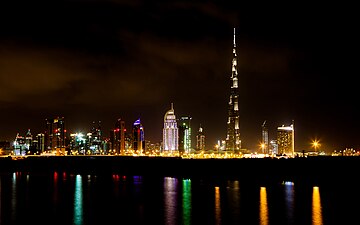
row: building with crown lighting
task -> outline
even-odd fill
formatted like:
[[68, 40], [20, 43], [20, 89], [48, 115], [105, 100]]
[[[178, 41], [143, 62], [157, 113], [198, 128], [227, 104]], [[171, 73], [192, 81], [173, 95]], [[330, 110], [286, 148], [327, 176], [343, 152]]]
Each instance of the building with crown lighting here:
[[225, 143], [225, 151], [229, 152], [233, 152], [241, 150], [240, 130], [239, 121], [239, 85], [237, 67], [236, 41], [235, 38], [235, 28], [234, 28], [233, 51], [232, 67], [232, 71], [230, 79], [230, 85], [231, 87], [230, 92], [230, 96], [228, 104], [228, 112], [227, 129], [227, 133]]
[[286, 126], [282, 125], [282, 126], [277, 128], [277, 140], [278, 154], [282, 155], [293, 156], [295, 151], [294, 148], [294, 124], [289, 125], [291, 126]]
[[134, 152], [138, 154], [144, 153], [145, 149], [145, 148], [144, 129], [140, 121], [140, 118], [133, 123], [132, 130], [133, 137], [132, 138], [132, 144]]
[[163, 146], [162, 151], [165, 153], [173, 153], [178, 150], [178, 139], [179, 141], [178, 128], [176, 118], [174, 111], [173, 105], [171, 102], [171, 109], [166, 112], [164, 117], [163, 136]]

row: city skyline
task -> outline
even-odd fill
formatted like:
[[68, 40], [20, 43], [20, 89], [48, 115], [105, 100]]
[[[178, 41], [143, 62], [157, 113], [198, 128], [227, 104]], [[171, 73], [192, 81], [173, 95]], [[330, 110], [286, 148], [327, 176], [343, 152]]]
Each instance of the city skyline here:
[[351, 15], [339, 18], [314, 3], [310, 9], [306, 6], [290, 5], [285, 9], [272, 5], [263, 9], [255, 5], [229, 4], [212, 2], [202, 3], [175, 2], [148, 4], [141, 1], [65, 1], [57, 0], [50, 2], [36, 1], [17, 4], [9, 2], [3, 6], [4, 12], [0, 15], [2, 27], [0, 34], [0, 92], [1, 116], [0, 140], [13, 140], [18, 132], [26, 132], [29, 128], [35, 133], [44, 129], [45, 119], [60, 116], [64, 116], [71, 132], [88, 131], [93, 121], [101, 121], [105, 132], [113, 128], [116, 120], [120, 118], [126, 121], [126, 127], [130, 128], [133, 121], [140, 118], [145, 129], [145, 139], [155, 142], [162, 141], [163, 116], [169, 108], [170, 103], [174, 103], [177, 118], [189, 114], [192, 118], [191, 126], [194, 131], [199, 129], [200, 123], [205, 133], [207, 148], [226, 138], [227, 111], [231, 71], [233, 27], [236, 29], [239, 87], [240, 128], [242, 147], [253, 150], [259, 149], [263, 121], [267, 121], [269, 140], [276, 138], [276, 127], [295, 123], [295, 150], [311, 149], [311, 140], [317, 138], [328, 151], [359, 147], [357, 126], [359, 125], [355, 76], [354, 60], [349, 57], [353, 43], [349, 28]]

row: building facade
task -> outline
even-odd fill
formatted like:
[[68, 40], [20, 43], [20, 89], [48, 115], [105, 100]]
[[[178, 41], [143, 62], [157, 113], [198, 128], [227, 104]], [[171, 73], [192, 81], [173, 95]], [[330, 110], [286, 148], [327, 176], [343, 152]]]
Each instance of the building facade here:
[[178, 121], [179, 143], [179, 147], [178, 149], [180, 153], [184, 153], [189, 154], [191, 151], [191, 119], [193, 119], [189, 116], [182, 116]]
[[203, 129], [200, 124], [200, 126], [198, 132], [196, 136], [196, 150], [199, 151], [204, 151], [205, 149], [205, 135]]
[[278, 154], [281, 155], [293, 156], [295, 151], [294, 148], [294, 126], [292, 123], [290, 126], [286, 126], [282, 125], [282, 126], [277, 128], [277, 140], [278, 150]]
[[262, 125], [262, 143], [261, 141], [262, 153], [265, 154], [269, 154], [269, 140], [268, 129], [266, 123], [266, 121], [264, 121]]
[[125, 125], [125, 121], [119, 118], [116, 122], [115, 124], [115, 128], [114, 129], [110, 131], [110, 148], [112, 153], [114, 154], [118, 154], [122, 155], [125, 154], [125, 134], [126, 130]]
[[228, 106], [228, 111], [227, 130], [225, 150], [228, 152], [233, 152], [241, 150], [240, 130], [239, 119], [240, 121], [239, 110], [239, 85], [237, 67], [236, 41], [235, 38], [235, 27], [234, 29], [233, 52], [232, 67], [232, 71], [230, 79], [230, 85], [231, 87], [230, 92], [230, 96]]
[[65, 154], [66, 136], [65, 121], [64, 117], [56, 117], [58, 118], [46, 119], [46, 129], [44, 134], [45, 136], [45, 146], [46, 150], [52, 150], [52, 151], [56, 150], [56, 154]]
[[163, 136], [163, 146], [162, 151], [165, 153], [173, 153], [178, 150], [178, 139], [179, 141], [178, 128], [176, 118], [174, 111], [173, 104], [171, 104], [171, 109], [166, 112], [164, 117]]
[[140, 118], [133, 123], [132, 132], [133, 136], [132, 139], [132, 143], [133, 149], [135, 153], [140, 154], [144, 153], [145, 149], [145, 148], [144, 129], [140, 121]]

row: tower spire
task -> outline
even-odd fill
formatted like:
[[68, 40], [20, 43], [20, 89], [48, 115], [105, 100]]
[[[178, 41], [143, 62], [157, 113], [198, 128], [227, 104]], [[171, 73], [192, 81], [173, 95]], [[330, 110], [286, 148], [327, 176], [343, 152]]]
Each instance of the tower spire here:
[[239, 106], [238, 99], [239, 101], [238, 86], [238, 81], [237, 62], [236, 45], [236, 41], [235, 28], [234, 28], [233, 51], [232, 67], [231, 71], [230, 84], [231, 85], [230, 92], [230, 97], [228, 105], [228, 117], [227, 126], [226, 147], [226, 151], [232, 152], [239, 151], [241, 147], [240, 133], [239, 126]]
[[234, 30], [233, 41], [233, 46], [236, 47], [236, 35], [235, 28], [234, 26]]

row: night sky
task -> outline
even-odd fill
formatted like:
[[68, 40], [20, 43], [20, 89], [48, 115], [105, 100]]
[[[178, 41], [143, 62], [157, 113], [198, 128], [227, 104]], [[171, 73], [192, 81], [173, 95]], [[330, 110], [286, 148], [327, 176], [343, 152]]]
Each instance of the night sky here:
[[240, 1], [221, 3], [214, 1], [160, 1], [156, 3], [147, 1], [86, 0], [18, 1], [1, 2], [0, 16], [0, 140], [13, 140], [18, 132], [24, 136], [28, 128], [34, 134], [44, 131], [46, 118], [64, 115], [68, 132], [89, 132], [93, 121], [101, 121], [104, 135], [108, 136], [118, 118], [125, 120], [128, 131], [133, 122], [140, 118], [145, 130], [145, 139], [154, 142], [161, 142], [164, 115], [173, 102], [176, 117], [188, 115], [192, 117], [191, 126], [195, 134], [201, 124], [205, 131], [207, 148], [212, 148], [218, 140], [226, 138], [227, 106], [230, 92], [233, 28], [236, 27], [240, 100], [240, 128], [242, 147], [257, 151], [261, 137], [261, 125], [266, 119], [268, 126], [270, 139], [276, 139], [276, 128], [282, 125], [289, 126], [294, 119], [296, 151], [310, 150], [312, 139], [320, 139], [321, 149], [328, 152], [350, 148], [359, 149], [359, 86], [355, 75], [359, 74], [355, 64], [358, 52], [355, 48], [355, 34], [358, 27], [350, 6], [307, 3], [278, 4], [264, 5], [259, 3], [245, 4]]

